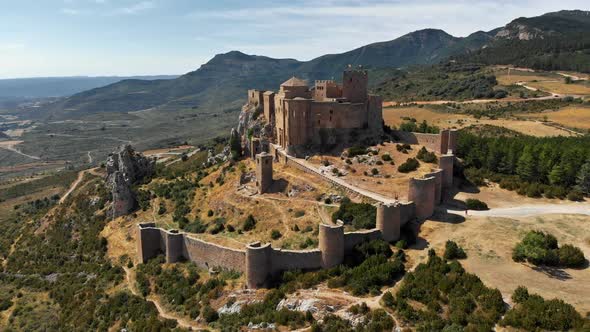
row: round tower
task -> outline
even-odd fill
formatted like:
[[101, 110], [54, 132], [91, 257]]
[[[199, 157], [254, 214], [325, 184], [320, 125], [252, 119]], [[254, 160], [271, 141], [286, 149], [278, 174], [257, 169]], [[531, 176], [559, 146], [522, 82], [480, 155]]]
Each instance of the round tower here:
[[434, 213], [435, 201], [435, 178], [433, 177], [419, 179], [413, 178], [409, 180], [409, 192], [408, 199], [414, 202], [416, 209], [416, 218], [421, 219], [425, 219], [429, 217]]
[[381, 202], [377, 204], [376, 223], [376, 227], [381, 233], [382, 239], [388, 242], [392, 242], [398, 240], [400, 237], [400, 208], [398, 204], [384, 203]]
[[330, 268], [338, 265], [342, 263], [344, 258], [344, 228], [342, 222], [338, 221], [337, 225], [333, 225], [319, 224], [319, 248], [321, 252], [322, 260], [322, 268]]
[[442, 189], [443, 195], [452, 188], [453, 184], [454, 160], [455, 158], [453, 154], [447, 154], [439, 156], [439, 168], [442, 169]]
[[263, 245], [259, 242], [254, 242], [246, 246], [246, 276], [247, 286], [250, 288], [257, 288], [264, 287], [267, 283], [268, 278], [272, 271], [270, 266], [272, 249], [270, 243]]
[[171, 230], [166, 232], [165, 231], [166, 241], [165, 243], [166, 247], [165, 254], [167, 263], [174, 263], [179, 261], [183, 256], [183, 240], [184, 242], [183, 234], [181, 234], [176, 230]]
[[440, 169], [432, 169], [430, 173], [424, 175], [425, 178], [432, 177], [436, 178], [435, 179], [435, 204], [437, 205], [441, 203], [442, 199], [442, 188], [443, 174], [443, 170], [439, 168]]

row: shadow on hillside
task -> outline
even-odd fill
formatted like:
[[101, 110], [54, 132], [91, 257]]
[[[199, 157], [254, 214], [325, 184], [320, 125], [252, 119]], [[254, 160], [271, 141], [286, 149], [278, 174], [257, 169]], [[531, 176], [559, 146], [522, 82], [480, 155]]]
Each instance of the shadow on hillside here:
[[572, 278], [570, 274], [566, 271], [560, 268], [547, 266], [534, 266], [531, 268], [535, 271], [542, 273], [551, 278], [563, 281], [568, 280]]
[[418, 250], [423, 250], [429, 247], [429, 242], [425, 239], [422, 237], [418, 236], [417, 238], [416, 236], [416, 242], [410, 246], [409, 245], [409, 249]]
[[278, 193], [285, 192], [289, 184], [290, 183], [286, 180], [282, 178], [278, 179], [275, 179], [270, 187], [268, 192], [271, 193]]

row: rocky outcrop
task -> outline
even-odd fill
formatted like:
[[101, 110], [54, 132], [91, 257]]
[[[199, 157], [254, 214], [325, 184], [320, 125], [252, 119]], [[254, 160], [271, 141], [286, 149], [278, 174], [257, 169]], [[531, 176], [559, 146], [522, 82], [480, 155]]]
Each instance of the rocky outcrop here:
[[106, 180], [107, 186], [111, 188], [113, 199], [112, 214], [114, 218], [128, 214], [134, 210], [137, 204], [135, 195], [131, 187], [144, 179], [152, 176], [155, 170], [155, 159], [146, 157], [139, 153], [135, 152], [131, 146], [127, 144], [120, 147], [116, 152], [109, 154], [106, 164], [107, 175]]
[[262, 151], [268, 152], [268, 146], [272, 140], [274, 128], [265, 120], [264, 115], [260, 106], [256, 106], [248, 103], [243, 106], [239, 116], [237, 131], [237, 134], [241, 137], [244, 155], [251, 155], [250, 147], [250, 138], [254, 137], [259, 138]]

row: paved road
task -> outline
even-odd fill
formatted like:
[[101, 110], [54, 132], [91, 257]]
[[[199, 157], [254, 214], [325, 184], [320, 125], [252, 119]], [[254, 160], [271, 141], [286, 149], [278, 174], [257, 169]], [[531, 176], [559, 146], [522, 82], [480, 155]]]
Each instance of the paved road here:
[[[495, 208], [484, 211], [479, 211], [469, 210], [468, 212], [470, 216], [510, 217], [521, 217], [551, 214], [577, 214], [590, 215], [590, 203], [582, 202], [580, 203], [556, 204], [530, 205], [525, 205], [507, 208]], [[446, 210], [449, 213], [465, 216], [465, 211], [463, 210]]]

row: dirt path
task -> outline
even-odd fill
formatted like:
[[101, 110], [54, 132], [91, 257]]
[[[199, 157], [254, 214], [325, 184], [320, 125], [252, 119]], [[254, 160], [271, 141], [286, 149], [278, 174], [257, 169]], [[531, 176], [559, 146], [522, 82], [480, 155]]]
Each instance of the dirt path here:
[[[574, 203], [572, 204], [554, 204], [532, 205], [527, 205], [505, 208], [494, 208], [484, 211], [479, 211], [469, 210], [467, 214], [474, 216], [501, 217], [522, 217], [542, 215], [553, 214], [577, 214], [590, 215], [590, 204], [586, 203]], [[463, 216], [466, 212], [463, 210], [446, 210], [450, 213]]]
[[82, 180], [84, 176], [84, 174], [88, 173], [97, 174], [93, 172], [97, 169], [95, 168], [91, 168], [93, 169], [88, 169], [80, 171], [77, 178], [72, 184], [66, 193], [60, 198], [59, 203], [60, 204], [62, 204], [77, 187], [80, 183]]
[[23, 141], [6, 141], [4, 142], [0, 142], [0, 148], [3, 149], [10, 151], [29, 158], [36, 160], [40, 160], [41, 158], [37, 156], [33, 156], [28, 154], [26, 154], [18, 150], [15, 146], [21, 143], [23, 143]]

